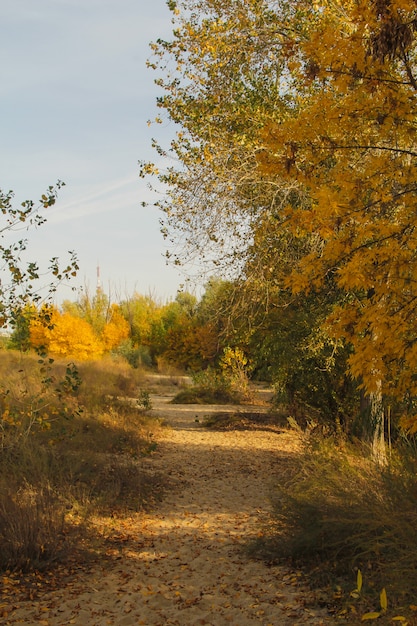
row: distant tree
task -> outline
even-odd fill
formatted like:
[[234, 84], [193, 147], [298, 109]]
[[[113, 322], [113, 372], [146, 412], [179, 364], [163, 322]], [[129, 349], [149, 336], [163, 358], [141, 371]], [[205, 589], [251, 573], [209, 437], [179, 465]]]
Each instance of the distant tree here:
[[98, 336], [100, 336], [105, 326], [110, 320], [112, 313], [110, 299], [101, 288], [98, 288], [93, 296], [86, 287], [79, 298], [76, 302], [65, 301], [62, 305], [62, 310], [80, 318], [88, 322]]
[[[86, 360], [101, 357], [104, 351], [104, 345], [96, 336], [91, 326], [86, 320], [72, 316], [68, 313], [60, 313], [56, 308], [48, 308], [48, 310], [42, 310], [38, 316], [30, 320], [30, 339], [32, 347], [38, 350], [47, 352], [54, 356], [66, 358], [68, 357], [79, 360]], [[49, 320], [48, 326], [45, 323], [45, 317]]]
[[31, 349], [30, 333], [30, 321], [37, 315], [37, 311], [35, 305], [27, 304], [17, 312], [15, 314], [12, 332], [7, 343], [7, 348], [25, 352]]
[[109, 320], [104, 327], [101, 334], [101, 339], [106, 351], [110, 351], [115, 349], [124, 341], [128, 339], [130, 327], [127, 321], [122, 314], [120, 307], [116, 304], [111, 304], [109, 312]]
[[161, 307], [152, 297], [135, 293], [131, 296], [120, 303], [120, 309], [124, 317], [130, 325], [130, 337], [134, 346], [139, 346], [143, 345], [147, 346], [151, 345], [152, 325], [159, 319]]

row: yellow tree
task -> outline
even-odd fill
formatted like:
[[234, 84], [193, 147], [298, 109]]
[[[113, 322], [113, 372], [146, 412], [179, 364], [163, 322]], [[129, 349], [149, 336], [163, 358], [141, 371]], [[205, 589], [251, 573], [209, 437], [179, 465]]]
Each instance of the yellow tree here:
[[39, 349], [43, 349], [52, 355], [59, 357], [69, 357], [78, 360], [85, 360], [101, 357], [104, 351], [104, 346], [96, 337], [90, 325], [84, 320], [80, 318], [71, 316], [68, 312], [61, 314], [58, 310], [52, 309], [48, 314], [48, 324], [45, 323], [45, 316], [43, 313], [37, 318], [32, 319], [30, 323], [30, 338], [32, 347]]
[[[162, 182], [170, 184], [170, 194], [165, 207], [167, 235], [188, 241], [193, 251], [215, 259], [219, 249], [231, 250], [233, 271], [245, 271], [248, 252], [259, 223], [265, 223], [301, 243], [285, 282], [287, 288], [297, 293], [337, 289], [339, 302], [325, 323], [328, 333], [353, 345], [350, 370], [374, 400], [376, 433], [382, 434], [382, 397], [413, 400], [417, 395], [417, 347], [416, 314], [417, 291], [415, 166], [417, 153], [415, 132], [417, 85], [416, 74], [416, 4], [409, 0], [340, 1], [336, 0], [277, 0], [194, 0], [169, 3], [177, 25], [172, 41], [156, 43], [152, 65], [166, 76], [157, 81], [165, 91], [158, 103], [181, 128], [171, 148], [181, 165], [159, 175]], [[272, 272], [279, 277], [282, 268], [275, 266]], [[150, 164], [144, 164], [143, 172], [152, 171]], [[218, 246], [210, 252], [209, 243]]]
[[110, 306], [109, 320], [105, 325], [102, 331], [101, 336], [104, 347], [106, 351], [110, 351], [118, 347], [122, 341], [127, 339], [129, 337], [130, 329], [130, 325], [124, 317], [118, 305], [114, 304]]
[[317, 243], [295, 268], [288, 283], [295, 291], [322, 288], [329, 275], [347, 296], [335, 309], [328, 321], [331, 332], [350, 341], [354, 349], [350, 362], [351, 373], [362, 381], [372, 400], [376, 430], [375, 449], [383, 436], [382, 401], [383, 396], [400, 399], [416, 397], [417, 338], [416, 311], [417, 294], [416, 169], [417, 144], [415, 138], [417, 92], [415, 31], [417, 23], [416, 4], [405, 0], [379, 1], [295, 3], [307, 19], [303, 28], [292, 38], [298, 54], [286, 56], [286, 61], [291, 77], [290, 89], [297, 89], [296, 109], [293, 115], [279, 122], [271, 120], [264, 130], [265, 149], [258, 157], [262, 170], [287, 180], [295, 180], [308, 190], [310, 205], [301, 210], [288, 204], [286, 215], [291, 232], [317, 236]]

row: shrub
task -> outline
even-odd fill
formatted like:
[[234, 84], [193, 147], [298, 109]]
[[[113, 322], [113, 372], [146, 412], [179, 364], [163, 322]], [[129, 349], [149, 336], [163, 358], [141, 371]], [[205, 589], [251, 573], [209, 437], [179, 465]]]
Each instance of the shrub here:
[[132, 368], [136, 369], [142, 367], [152, 367], [152, 359], [149, 347], [147, 346], [134, 346], [130, 339], [124, 340], [113, 353], [124, 358]]
[[209, 367], [208, 369], [194, 375], [192, 387], [180, 391], [171, 402], [178, 404], [239, 404], [242, 399], [241, 393], [233, 389], [231, 379], [222, 371], [218, 371]]
[[26, 484], [13, 493], [9, 488], [0, 493], [0, 570], [17, 569], [24, 571], [29, 568], [40, 567], [43, 563], [55, 560], [59, 554], [62, 543], [62, 533], [64, 526], [64, 507], [54, 491], [48, 486], [35, 486]]

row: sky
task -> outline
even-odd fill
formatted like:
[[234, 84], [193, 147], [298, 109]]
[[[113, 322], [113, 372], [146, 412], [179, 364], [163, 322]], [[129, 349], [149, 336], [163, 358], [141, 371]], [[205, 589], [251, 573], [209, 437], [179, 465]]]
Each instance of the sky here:
[[[73, 288], [83, 287], [94, 293], [97, 283], [98, 266], [101, 286], [116, 301], [138, 292], [164, 301], [174, 298], [185, 279], [177, 268], [165, 264], [166, 245], [159, 229], [160, 212], [154, 207], [142, 207], [141, 202], [155, 199], [145, 181], [139, 178], [139, 160], [155, 159], [150, 140], [155, 134], [167, 144], [175, 132], [169, 121], [160, 126], [148, 126], [147, 122], [158, 114], [156, 98], [160, 93], [154, 82], [156, 74], [145, 66], [150, 53], [149, 43], [159, 37], [169, 38], [172, 30], [171, 16], [164, 0], [0, 0], [0, 189], [15, 192], [15, 205], [27, 199], [38, 199], [47, 187], [60, 179], [65, 182], [55, 207], [47, 211], [47, 223], [35, 231], [28, 231], [29, 257], [46, 267], [48, 259], [57, 256], [64, 261], [72, 249], [78, 254], [80, 269], [78, 276], [72, 283]], [[60, 288], [57, 299], [77, 300], [77, 294], [68, 287]]]

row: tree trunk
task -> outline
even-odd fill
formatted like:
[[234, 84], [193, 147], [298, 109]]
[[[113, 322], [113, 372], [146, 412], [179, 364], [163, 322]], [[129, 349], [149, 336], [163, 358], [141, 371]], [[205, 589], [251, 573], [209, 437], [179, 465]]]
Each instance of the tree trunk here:
[[387, 459], [385, 437], [385, 419], [383, 402], [381, 390], [381, 381], [379, 381], [377, 390], [369, 395], [370, 403], [370, 421], [372, 429], [372, 455], [375, 461], [379, 464], [384, 465], [387, 463]]

